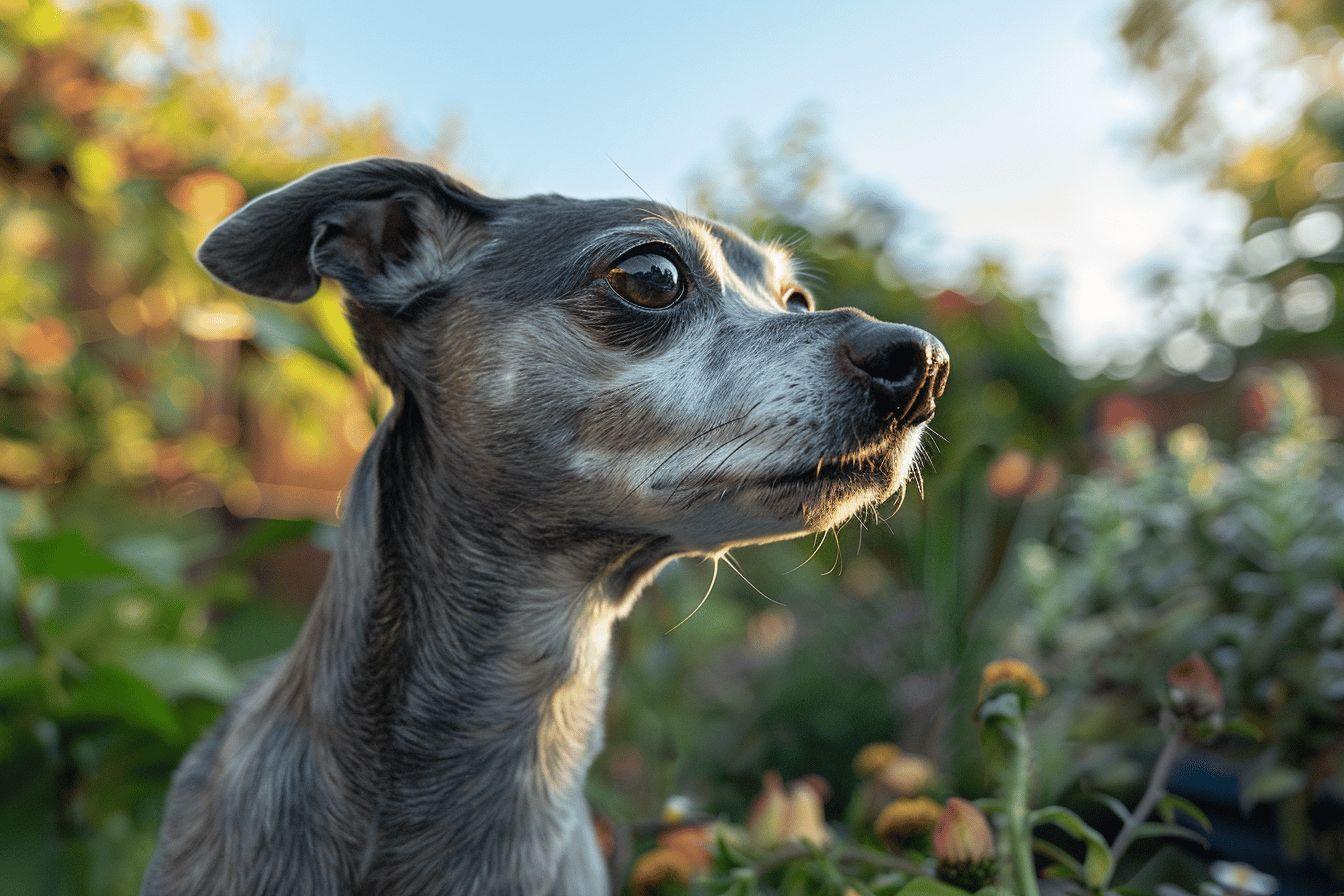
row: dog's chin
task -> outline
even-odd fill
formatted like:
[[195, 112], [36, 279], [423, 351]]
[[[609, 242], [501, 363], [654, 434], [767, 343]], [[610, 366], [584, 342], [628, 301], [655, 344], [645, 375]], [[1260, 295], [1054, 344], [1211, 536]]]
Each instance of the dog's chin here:
[[840, 525], [861, 510], [882, 503], [900, 491], [911, 476], [924, 426], [920, 425], [880, 444], [849, 453], [781, 466], [777, 472], [751, 474], [707, 484], [701, 501], [691, 502], [687, 531], [697, 531], [700, 550], [780, 540], [818, 532]]

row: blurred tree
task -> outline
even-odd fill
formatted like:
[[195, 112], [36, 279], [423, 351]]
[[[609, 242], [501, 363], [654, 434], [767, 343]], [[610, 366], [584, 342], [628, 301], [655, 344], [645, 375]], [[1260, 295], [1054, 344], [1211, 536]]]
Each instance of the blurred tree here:
[[1344, 6], [1328, 0], [1131, 0], [1117, 30], [1132, 68], [1154, 89], [1159, 111], [1146, 136], [1153, 158], [1180, 164], [1205, 176], [1211, 187], [1241, 197], [1250, 213], [1241, 251], [1220, 277], [1182, 276], [1180, 263], [1154, 265], [1150, 289], [1163, 303], [1169, 322], [1160, 354], [1169, 370], [1223, 380], [1233, 373], [1235, 357], [1338, 355], [1344, 339], [1344, 315], [1337, 313], [1339, 289], [1344, 283], [1344, 39]]
[[0, 2], [0, 483], [0, 771], [0, 890], [28, 893], [134, 893], [147, 858], [169, 774], [182, 753], [233, 693], [249, 662], [286, 647], [296, 628], [295, 612], [258, 600], [252, 562], [267, 549], [313, 532], [311, 523], [263, 523], [224, 541], [222, 512], [186, 512], [224, 504], [238, 514], [274, 513], [254, 474], [279, 452], [298, 452], [299, 461], [319, 469], [337, 444], [353, 454], [372, 431], [381, 388], [364, 371], [332, 293], [296, 309], [246, 305], [202, 275], [191, 256], [206, 231], [245, 200], [330, 161], [399, 150], [387, 121], [379, 112], [342, 121], [286, 84], [226, 69], [216, 58], [211, 18], [193, 7], [168, 27], [141, 3], [103, 0], [76, 5]]

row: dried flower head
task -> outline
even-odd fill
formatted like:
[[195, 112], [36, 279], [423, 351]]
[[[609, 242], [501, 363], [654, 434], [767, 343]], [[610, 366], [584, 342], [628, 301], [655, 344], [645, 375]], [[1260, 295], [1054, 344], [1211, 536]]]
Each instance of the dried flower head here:
[[942, 813], [943, 807], [936, 801], [928, 797], [919, 797], [898, 799], [888, 804], [880, 813], [874, 825], [875, 834], [890, 848], [896, 850], [914, 840], [931, 833]]
[[875, 778], [877, 783], [894, 795], [904, 797], [916, 796], [926, 789], [935, 775], [935, 767], [928, 759], [912, 754], [902, 754], [885, 765]]
[[1028, 663], [1015, 659], [1002, 659], [990, 663], [983, 669], [980, 692], [980, 703], [1007, 692], [1017, 693], [1025, 709], [1041, 699], [1048, 693], [1048, 687], [1038, 673]]
[[1199, 653], [1192, 653], [1189, 657], [1173, 666], [1166, 672], [1172, 710], [1177, 716], [1188, 721], [1199, 722], [1216, 721], [1220, 719], [1224, 706], [1224, 695], [1220, 679], [1205, 659]]
[[874, 742], [866, 745], [858, 751], [854, 760], [853, 767], [857, 776], [862, 779], [871, 778], [877, 774], [888, 764], [900, 756], [902, 752], [900, 748], [891, 742]]
[[690, 861], [679, 851], [663, 847], [658, 847], [640, 856], [635, 862], [631, 872], [630, 881], [631, 892], [637, 896], [655, 896], [663, 886], [669, 884], [686, 885], [690, 883], [695, 871]]
[[966, 800], [954, 797], [949, 799], [933, 829], [933, 854], [936, 860], [939, 878], [974, 893], [988, 884], [994, 879], [996, 868], [994, 839], [988, 820], [978, 808]]

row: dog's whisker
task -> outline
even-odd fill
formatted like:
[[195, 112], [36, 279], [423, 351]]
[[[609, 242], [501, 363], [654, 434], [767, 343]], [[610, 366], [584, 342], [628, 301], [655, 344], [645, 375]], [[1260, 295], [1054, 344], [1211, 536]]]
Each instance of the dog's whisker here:
[[807, 565], [817, 554], [824, 543], [824, 533], [819, 533], [814, 540], [814, 548], [805, 560], [783, 573], [786, 575], [790, 574]]
[[824, 575], [828, 576], [835, 572], [838, 567], [842, 568], [842, 549], [838, 533], [838, 527], [833, 526], [829, 529], [834, 538], [836, 547], [836, 553], [832, 565]]
[[607, 157], [618, 170], [642, 193], [652, 202], [657, 203], [657, 200], [634, 179], [609, 153]]
[[694, 488], [694, 484], [689, 481], [691, 476], [699, 469], [702, 464], [719, 451], [725, 449], [737, 441], [742, 440], [703, 480], [704, 484], [712, 484], [714, 479], [728, 461], [740, 451], [774, 428], [774, 423], [767, 423], [750, 429], [739, 435], [720, 444], [706, 454], [704, 458], [682, 477], [670, 493], [664, 504], [668, 502], [685, 488]]
[[704, 595], [693, 610], [684, 618], [669, 629], [663, 634], [667, 635], [670, 634], [697, 614], [708, 599], [715, 585], [717, 578], [720, 555], [715, 555], [711, 558], [714, 562], [714, 566], [709, 585]]
[[669, 462], [678, 454], [703, 437], [724, 427], [740, 421], [748, 416], [761, 404], [760, 400], [751, 408], [735, 417], [713, 426], [703, 429], [668, 455], [646, 476], [635, 486], [627, 492], [617, 504], [615, 509], [619, 510], [624, 503], [646, 484]]
[[766, 594], [749, 579], [735, 562], [729, 553], [724, 553], [723, 558], [732, 572], [738, 575], [748, 586], [760, 596], [770, 602], [780, 606], [786, 606], [781, 602], [772, 598]]

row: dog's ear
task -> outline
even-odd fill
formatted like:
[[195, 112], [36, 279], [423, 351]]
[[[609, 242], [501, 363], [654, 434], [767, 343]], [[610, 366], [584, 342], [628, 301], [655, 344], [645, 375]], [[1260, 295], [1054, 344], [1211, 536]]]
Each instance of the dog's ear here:
[[431, 166], [388, 158], [374, 158], [321, 169], [253, 200], [213, 229], [196, 253], [202, 266], [222, 283], [247, 294], [297, 303], [314, 295], [323, 276], [340, 282], [354, 302], [394, 313], [403, 310], [424, 292], [438, 288], [464, 254], [481, 241], [482, 226], [501, 204], [458, 183]]

